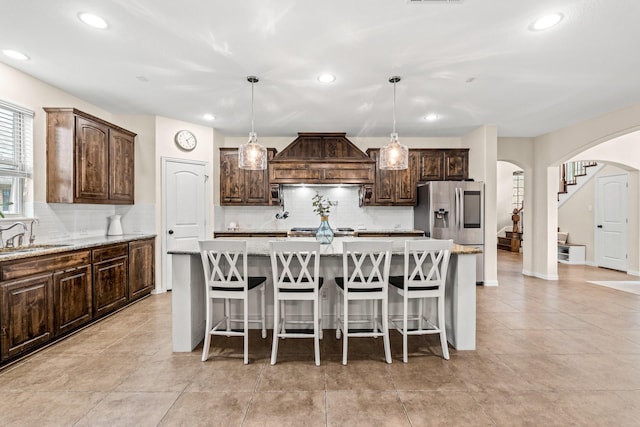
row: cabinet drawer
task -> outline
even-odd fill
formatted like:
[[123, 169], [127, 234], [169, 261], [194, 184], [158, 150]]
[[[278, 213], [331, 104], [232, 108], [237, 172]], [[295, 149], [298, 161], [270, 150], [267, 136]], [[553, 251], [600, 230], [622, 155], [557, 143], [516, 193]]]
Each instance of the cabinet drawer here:
[[10, 261], [1, 266], [1, 281], [14, 279], [48, 271], [64, 270], [70, 268], [88, 264], [90, 263], [90, 251], [78, 251], [80, 252], [60, 253], [30, 258], [27, 260], [22, 260]]
[[122, 244], [118, 244], [93, 250], [92, 254], [93, 258], [93, 263], [101, 262], [105, 260], [122, 257], [128, 255], [128, 246], [127, 242]]

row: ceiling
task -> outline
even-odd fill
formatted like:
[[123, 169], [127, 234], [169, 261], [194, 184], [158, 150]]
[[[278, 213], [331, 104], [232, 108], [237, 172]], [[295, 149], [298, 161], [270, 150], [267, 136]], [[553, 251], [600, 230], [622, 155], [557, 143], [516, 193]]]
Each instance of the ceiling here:
[[[639, 101], [640, 39], [640, 0], [465, 0], [461, 3], [410, 3], [406, 0], [215, 0], [140, 0], [80, 1], [23, 0], [4, 2], [0, 20], [0, 49], [20, 50], [31, 58], [27, 61], [17, 61], [0, 54], [0, 61], [115, 114], [152, 114], [213, 127], [230, 136], [248, 135], [251, 125], [251, 86], [245, 77], [256, 74], [261, 81], [255, 85], [255, 129], [259, 136], [295, 136], [297, 132], [347, 132], [348, 136], [388, 136], [393, 126], [393, 85], [387, 81], [393, 74], [403, 77], [397, 85], [397, 130], [400, 136], [460, 136], [483, 124], [497, 124], [499, 136], [537, 136]], [[550, 12], [562, 12], [565, 20], [549, 30], [534, 32], [528, 28], [536, 18]], [[99, 14], [110, 24], [107, 30], [92, 29], [79, 21], [78, 12]], [[337, 76], [333, 84], [319, 83], [316, 76], [325, 71]], [[440, 115], [433, 123], [423, 119], [428, 112]], [[204, 113], [216, 115], [213, 121], [203, 120]]]

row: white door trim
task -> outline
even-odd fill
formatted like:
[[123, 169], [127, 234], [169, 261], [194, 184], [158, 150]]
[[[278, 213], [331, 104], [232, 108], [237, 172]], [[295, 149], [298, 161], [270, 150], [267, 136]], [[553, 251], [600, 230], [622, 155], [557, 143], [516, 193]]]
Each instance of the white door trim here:
[[[167, 237], [168, 233], [166, 221], [167, 215], [167, 196], [166, 192], [167, 188], [167, 182], [166, 171], [168, 163], [178, 163], [188, 165], [193, 165], [204, 166], [206, 172], [209, 168], [209, 163], [205, 161], [198, 161], [168, 157], [161, 157], [161, 165], [162, 195], [161, 204], [162, 208], [161, 221], [161, 238], [162, 276], [162, 292], [170, 289], [172, 275], [171, 260], [171, 255], [167, 254]], [[205, 209], [205, 233], [207, 236], [211, 235], [211, 227], [210, 214], [212, 193], [211, 190], [211, 177], [205, 174], [206, 179], [205, 184], [205, 199], [204, 203]]]

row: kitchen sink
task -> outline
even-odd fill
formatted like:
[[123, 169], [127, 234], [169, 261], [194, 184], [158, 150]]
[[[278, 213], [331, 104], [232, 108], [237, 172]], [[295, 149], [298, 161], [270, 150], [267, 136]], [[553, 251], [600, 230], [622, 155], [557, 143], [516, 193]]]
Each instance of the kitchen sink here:
[[21, 253], [38, 251], [57, 248], [66, 247], [71, 246], [67, 244], [35, 244], [35, 245], [15, 247], [4, 248], [0, 248], [0, 255], [5, 254]]

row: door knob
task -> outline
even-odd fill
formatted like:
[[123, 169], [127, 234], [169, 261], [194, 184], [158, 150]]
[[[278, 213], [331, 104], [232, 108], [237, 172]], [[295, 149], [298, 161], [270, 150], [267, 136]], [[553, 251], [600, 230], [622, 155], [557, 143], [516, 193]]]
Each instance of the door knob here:
[[168, 230], [168, 234], [172, 235], [173, 233], [174, 235], [174, 231], [172, 230]]
[[603, 228], [603, 226], [601, 225], [597, 225], [597, 228]]

